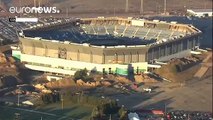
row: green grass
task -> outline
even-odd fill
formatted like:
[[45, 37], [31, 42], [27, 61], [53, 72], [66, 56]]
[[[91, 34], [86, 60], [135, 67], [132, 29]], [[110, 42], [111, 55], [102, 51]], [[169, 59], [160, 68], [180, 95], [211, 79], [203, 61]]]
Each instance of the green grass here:
[[42, 114], [38, 114], [31, 112], [24, 111], [22, 110], [18, 110], [11, 108], [1, 107], [0, 110], [0, 120], [14, 120], [15, 116], [15, 113], [19, 113], [21, 116], [22, 120], [39, 120], [42, 118], [40, 117], [47, 118], [47, 120], [52, 120], [50, 119], [54, 120], [55, 117], [53, 116], [43, 116]]
[[[1, 107], [0, 105], [0, 120], [14, 120], [15, 116], [15, 112], [16, 113], [22, 114], [21, 115], [22, 120], [40, 120], [42, 116], [42, 119], [45, 120], [68, 120], [72, 118], [84, 120], [88, 120], [89, 119], [92, 112], [93, 108], [92, 106], [85, 106], [77, 104], [68, 103], [64, 103], [64, 107], [63, 111], [61, 108], [61, 104], [59, 103], [53, 103], [55, 104], [51, 104], [40, 107], [35, 109], [35, 111], [38, 111], [42, 113], [39, 113], [31, 112], [23, 110], [18, 110], [11, 107]], [[56, 116], [47, 115], [44, 113], [54, 114]]]
[[45, 107], [38, 108], [40, 112], [41, 111], [42, 111], [58, 115], [58, 116], [62, 116], [59, 118], [64, 118], [61, 120], [67, 120], [68, 118], [72, 118], [84, 120], [90, 119], [89, 118], [92, 112], [93, 108], [92, 106], [88, 106], [76, 104], [72, 104], [71, 102], [68, 103], [64, 102], [64, 107], [62, 111], [62, 107], [60, 103], [57, 103], [44, 106]]

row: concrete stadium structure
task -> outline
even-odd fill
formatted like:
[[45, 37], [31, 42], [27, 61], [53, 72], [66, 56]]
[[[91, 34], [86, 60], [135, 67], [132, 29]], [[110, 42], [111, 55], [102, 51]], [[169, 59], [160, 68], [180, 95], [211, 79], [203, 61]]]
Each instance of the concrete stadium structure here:
[[187, 9], [187, 13], [190, 15], [197, 17], [212, 17], [213, 16], [212, 9]]
[[174, 22], [169, 23], [162, 21], [155, 20], [151, 21], [139, 19], [127, 18], [119, 18], [115, 17], [109, 18], [99, 17], [101, 18], [87, 18], [75, 20], [70, 22], [53, 24], [48, 26], [37, 27], [25, 30], [19, 34], [21, 55], [19, 57], [14, 51], [14, 56], [18, 57], [24, 63], [26, 67], [31, 69], [53, 73], [69, 75], [73, 75], [76, 70], [87, 68], [89, 70], [110, 73], [115, 73], [123, 75], [126, 75], [133, 72], [136, 73], [145, 72], [148, 70], [148, 66], [155, 61], [167, 61], [173, 58], [188, 56], [191, 50], [199, 47], [199, 43], [201, 31], [190, 25], [185, 25]]

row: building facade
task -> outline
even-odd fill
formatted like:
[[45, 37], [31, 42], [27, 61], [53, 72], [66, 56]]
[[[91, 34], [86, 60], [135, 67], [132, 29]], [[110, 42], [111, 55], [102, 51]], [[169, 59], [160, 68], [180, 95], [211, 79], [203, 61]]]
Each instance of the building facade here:
[[[130, 41], [132, 37], [138, 37], [142, 36], [144, 41], [148, 40], [144, 38], [149, 38], [150, 40], [153, 36], [158, 40], [155, 42], [150, 44], [138, 45], [139, 44], [131, 45], [117, 45], [113, 46], [101, 45], [92, 45], [88, 43], [84, 43], [80, 44], [67, 41], [53, 40], [49, 40], [44, 38], [38, 37], [19, 36], [20, 44], [20, 56], [16, 54], [18, 52], [14, 52], [14, 56], [19, 56], [21, 61], [25, 64], [26, 67], [35, 70], [53, 73], [69, 75], [73, 75], [75, 71], [86, 68], [91, 71], [95, 71], [109, 73], [115, 73], [123, 75], [126, 75], [132, 72], [136, 73], [147, 72], [148, 64], [152, 64], [154, 60], [161, 61], [167, 61], [171, 59], [171, 58], [189, 56], [191, 50], [199, 46], [200, 35], [201, 33], [199, 30], [190, 25], [185, 25], [173, 23], [168, 23], [156, 21], [133, 20], [127, 19], [109, 18], [103, 19], [92, 18], [88, 19], [82, 19], [80, 24], [92, 26], [93, 24], [93, 30], [95, 35], [100, 34], [100, 33], [96, 27], [103, 27], [105, 32], [109, 35], [110, 31], [114, 32], [120, 30], [121, 36], [129, 35]], [[92, 33], [88, 33], [89, 30], [83, 30], [89, 34], [94, 34]], [[177, 32], [177, 35], [174, 33]]]

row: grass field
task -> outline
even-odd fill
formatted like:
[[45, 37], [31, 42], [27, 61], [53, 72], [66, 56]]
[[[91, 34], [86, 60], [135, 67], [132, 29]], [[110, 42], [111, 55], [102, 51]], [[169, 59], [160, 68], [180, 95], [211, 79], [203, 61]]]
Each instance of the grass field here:
[[38, 108], [34, 110], [22, 109], [18, 109], [10, 107], [4, 107], [0, 106], [0, 120], [14, 120], [15, 116], [15, 112], [16, 113], [22, 114], [21, 115], [22, 120], [40, 120], [42, 117], [42, 120], [70, 120], [75, 119], [88, 120], [90, 116], [93, 109], [93, 107], [89, 106], [84, 106], [76, 104], [69, 103], [65, 103], [64, 105], [64, 109], [62, 111], [61, 106], [61, 104], [60, 103], [56, 103], [54, 104], [46, 105]]
[[54, 118], [58, 119], [54, 116], [50, 116], [41, 114], [38, 114], [33, 112], [29, 112], [22, 110], [18, 110], [13, 108], [1, 107], [0, 108], [0, 120], [14, 120], [15, 118], [15, 113], [19, 113], [21, 116], [22, 120], [37, 120], [41, 119], [41, 117], [46, 119], [47, 120], [52, 120], [50, 119], [54, 120]]
[[59, 116], [60, 119], [65, 120], [69, 119], [70, 118], [81, 119], [85, 120], [89, 119], [90, 116], [92, 112], [93, 108], [92, 106], [85, 106], [77, 104], [67, 103], [65, 101], [64, 105], [64, 109], [62, 111], [61, 106], [61, 104], [58, 104], [58, 103], [45, 106], [41, 108], [38, 109], [41, 111], [42, 111], [54, 114], [58, 116]]

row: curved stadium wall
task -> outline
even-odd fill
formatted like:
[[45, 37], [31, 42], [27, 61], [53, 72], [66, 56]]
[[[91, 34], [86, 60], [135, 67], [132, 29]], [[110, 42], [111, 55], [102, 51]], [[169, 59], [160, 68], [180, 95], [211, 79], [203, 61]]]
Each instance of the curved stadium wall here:
[[[136, 73], [142, 72], [146, 72], [149, 64], [156, 60], [159, 61], [167, 61], [171, 58], [189, 56], [191, 49], [195, 49], [199, 44], [200, 36], [201, 32], [197, 29], [190, 25], [185, 25], [173, 23], [168, 23], [156, 21], [136, 20], [120, 18], [87, 18], [76, 21], [80, 24], [82, 29], [86, 33], [94, 36], [99, 36], [98, 28], [102, 27], [106, 33], [110, 31], [110, 26], [113, 31], [117, 31], [121, 30], [119, 37], [128, 37], [131, 43], [131, 38], [143, 36], [143, 40], [148, 41], [149, 39], [158, 38], [155, 42], [147, 44], [132, 44], [110, 46], [104, 45], [93, 45], [89, 43], [75, 43], [67, 41], [53, 40], [49, 40], [45, 38], [38, 36], [19, 36], [20, 42], [21, 57], [21, 61], [25, 63], [25, 66], [31, 69], [48, 72], [55, 73], [71, 75], [77, 70], [85, 68], [96, 71], [110, 73], [116, 73], [124, 75], [128, 74], [129, 70], [132, 70]], [[36, 30], [44, 30], [44, 28], [33, 28]], [[89, 27], [93, 26], [91, 30], [86, 27], [90, 26]], [[163, 38], [163, 35], [167, 36], [169, 38]], [[55, 24], [48, 29], [54, 28]], [[32, 28], [28, 31], [34, 31]], [[129, 32], [131, 36], [124, 36], [129, 34]], [[174, 34], [180, 33], [179, 36]], [[60, 25], [63, 26], [63, 30], [65, 25]], [[157, 35], [154, 37], [152, 36]]]

